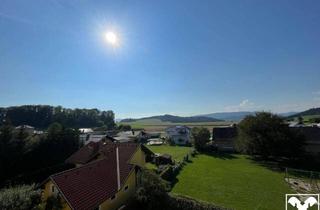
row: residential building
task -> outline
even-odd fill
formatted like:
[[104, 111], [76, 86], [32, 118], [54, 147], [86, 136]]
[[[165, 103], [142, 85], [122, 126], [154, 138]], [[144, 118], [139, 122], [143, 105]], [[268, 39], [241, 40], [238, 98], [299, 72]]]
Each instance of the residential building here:
[[293, 127], [289, 129], [291, 129], [298, 132], [304, 136], [306, 142], [305, 149], [307, 153], [320, 158], [320, 128], [316, 126], [310, 127], [312, 126], [307, 126], [303, 127]]
[[85, 145], [91, 142], [98, 142], [107, 136], [106, 132], [101, 131], [97, 131], [95, 132], [81, 133], [79, 136], [79, 140], [80, 144]]
[[79, 128], [80, 133], [84, 134], [93, 133], [93, 129], [89, 128]]
[[139, 134], [141, 132], [137, 131], [133, 131], [133, 130], [131, 131], [122, 131], [118, 133], [117, 134], [114, 138], [116, 141], [121, 142], [130, 142], [134, 141]]
[[152, 152], [142, 145], [131, 143], [113, 143], [101, 141], [99, 142], [90, 142], [69, 158], [65, 162], [76, 164], [75, 168], [52, 175], [44, 182], [44, 199], [53, 196], [59, 199], [64, 209], [85, 210], [83, 209], [92, 210], [96, 209], [105, 210], [114, 210], [119, 208], [126, 204], [127, 200], [134, 195], [136, 189], [140, 182], [141, 169], [145, 164], [147, 155]]
[[35, 130], [35, 128], [31, 126], [27, 125], [20, 125], [14, 128], [16, 129], [14, 130], [18, 131], [22, 130], [30, 135], [34, 134]]
[[157, 132], [147, 132], [143, 130], [137, 135], [137, 138], [138, 142], [143, 143], [149, 142], [150, 139], [159, 139], [161, 137], [161, 133]]
[[214, 127], [213, 130], [213, 137], [212, 135], [213, 145], [220, 151], [234, 151], [235, 149], [235, 142], [237, 135], [237, 129], [235, 125], [231, 125], [233, 126], [218, 127]]
[[189, 127], [185, 126], [171, 126], [173, 127], [168, 127], [166, 130], [166, 134], [168, 139], [173, 142], [177, 145], [185, 145], [190, 143], [191, 141], [191, 130]]

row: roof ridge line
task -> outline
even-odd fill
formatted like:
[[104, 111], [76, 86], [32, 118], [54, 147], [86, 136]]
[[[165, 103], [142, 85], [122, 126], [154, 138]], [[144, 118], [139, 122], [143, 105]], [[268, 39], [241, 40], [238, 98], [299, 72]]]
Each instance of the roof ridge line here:
[[107, 157], [103, 157], [105, 158], [95, 160], [81, 166], [77, 167], [76, 167], [62, 171], [51, 175], [49, 176], [51, 177], [62, 174], [66, 172], [67, 172], [79, 169], [86, 167], [87, 167], [101, 161], [106, 160], [109, 158]]

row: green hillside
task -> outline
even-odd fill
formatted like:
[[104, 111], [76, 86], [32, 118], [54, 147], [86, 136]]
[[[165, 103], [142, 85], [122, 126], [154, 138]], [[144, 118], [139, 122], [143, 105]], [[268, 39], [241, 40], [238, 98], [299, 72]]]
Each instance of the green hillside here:
[[122, 123], [127, 122], [138, 122], [136, 121], [143, 122], [148, 121], [148, 122], [156, 120], [157, 121], [175, 123], [188, 123], [207, 122], [212, 122], [223, 121], [221, 120], [209, 117], [203, 116], [184, 117], [177, 116], [171, 115], [160, 115], [158, 116], [154, 116], [136, 119], [124, 119], [121, 121]]
[[320, 108], [313, 108], [309, 109], [305, 111], [289, 116], [288, 118], [293, 118], [301, 116], [303, 117], [304, 116], [308, 116], [309, 118], [313, 116], [320, 116]]

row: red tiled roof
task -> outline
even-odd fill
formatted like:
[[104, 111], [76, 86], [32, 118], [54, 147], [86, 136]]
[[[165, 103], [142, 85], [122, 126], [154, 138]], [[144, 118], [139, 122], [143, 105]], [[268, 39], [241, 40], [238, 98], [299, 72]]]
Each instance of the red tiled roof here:
[[[108, 144], [112, 144], [113, 143], [106, 140], [102, 140], [98, 142], [90, 142], [86, 145], [81, 148], [76, 152], [69, 157], [65, 162], [67, 163], [78, 164], [83, 164], [87, 163], [95, 158], [99, 153], [102, 148], [104, 148], [104, 145]], [[108, 138], [111, 142], [113, 139], [114, 138], [108, 137]]]
[[57, 186], [72, 209], [81, 210], [93, 209], [112, 196], [118, 191], [117, 180], [116, 146], [119, 150], [120, 185], [123, 185], [131, 171], [134, 169], [134, 166], [128, 163], [135, 152], [138, 146], [137, 144], [127, 143], [123, 144], [115, 143], [107, 143], [99, 150], [105, 152], [105, 158], [87, 164], [81, 167], [62, 172], [54, 175], [50, 177]]
[[98, 152], [99, 148], [99, 144], [94, 142], [89, 142], [89, 143], [81, 148], [67, 159], [65, 162], [69, 163], [73, 163], [75, 164], [77, 163], [84, 164], [88, 162], [93, 159]]

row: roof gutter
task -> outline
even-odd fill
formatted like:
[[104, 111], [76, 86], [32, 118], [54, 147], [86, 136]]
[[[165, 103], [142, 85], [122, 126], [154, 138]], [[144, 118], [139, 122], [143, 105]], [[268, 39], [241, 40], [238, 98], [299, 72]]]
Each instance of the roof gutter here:
[[117, 170], [117, 179], [118, 191], [119, 191], [121, 187], [120, 178], [120, 174], [119, 159], [119, 149], [117, 145], [116, 147], [116, 156]]

